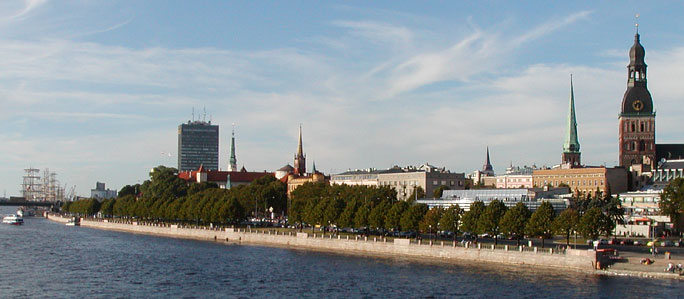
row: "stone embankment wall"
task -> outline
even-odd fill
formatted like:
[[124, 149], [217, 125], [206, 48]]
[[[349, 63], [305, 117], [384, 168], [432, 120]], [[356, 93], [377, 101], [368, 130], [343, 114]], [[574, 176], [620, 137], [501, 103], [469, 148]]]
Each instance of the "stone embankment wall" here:
[[[424, 243], [420, 244], [412, 243], [407, 239], [395, 239], [391, 241], [377, 237], [344, 237], [328, 235], [301, 233], [286, 233], [265, 230], [253, 231], [242, 229], [227, 228], [223, 229], [202, 227], [194, 228], [163, 224], [145, 224], [134, 222], [128, 222], [81, 219], [81, 226], [107, 230], [113, 230], [161, 236], [206, 240], [226, 241], [239, 243], [286, 247], [344, 253], [355, 253], [386, 256], [402, 256], [448, 260], [455, 260], [537, 266], [583, 270], [590, 270], [595, 268], [596, 255], [594, 251], [568, 249], [565, 253], [555, 253], [552, 249], [506, 246], [494, 249], [493, 245], [463, 246], [457, 243], [449, 242]], [[47, 219], [64, 222], [68, 219], [55, 215], [49, 215]]]
[[53, 214], [50, 214], [46, 212], [44, 213], [44, 217], [50, 220], [61, 223], [66, 223], [72, 218], [58, 216]]

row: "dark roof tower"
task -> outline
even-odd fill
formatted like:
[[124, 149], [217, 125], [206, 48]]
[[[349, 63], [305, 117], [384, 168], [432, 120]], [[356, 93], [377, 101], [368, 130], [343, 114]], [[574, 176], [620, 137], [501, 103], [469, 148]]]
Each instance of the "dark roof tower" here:
[[[651, 168], [655, 168], [656, 158], [655, 131], [655, 112], [652, 98], [647, 86], [647, 66], [645, 62], [645, 50], [641, 43], [637, 24], [634, 42], [629, 51], [629, 57], [627, 89], [623, 97], [619, 118], [619, 165], [627, 168], [636, 164], [647, 165]], [[636, 189], [635, 185], [629, 188]]]
[[298, 149], [296, 155], [295, 153], [294, 162], [294, 170], [295, 174], [302, 176], [306, 174], [306, 157], [303, 152], [302, 131], [301, 123], [299, 129], [299, 134]]
[[578, 139], [577, 128], [577, 124], [575, 111], [574, 98], [574, 89], [572, 77], [571, 73], [570, 78], [571, 90], [569, 106], [569, 110], [567, 120], [567, 129], [565, 139], [563, 146], [562, 163], [565, 164], [569, 164], [576, 167], [581, 165], [581, 160], [580, 145]]
[[634, 38], [634, 43], [629, 52], [630, 62], [628, 66], [628, 87], [623, 97], [621, 115], [631, 116], [642, 115], [646, 116], [650, 115], [654, 115], [653, 108], [653, 103], [651, 95], [647, 88], [647, 66], [645, 62], [645, 49], [641, 44], [637, 25], [637, 31]]

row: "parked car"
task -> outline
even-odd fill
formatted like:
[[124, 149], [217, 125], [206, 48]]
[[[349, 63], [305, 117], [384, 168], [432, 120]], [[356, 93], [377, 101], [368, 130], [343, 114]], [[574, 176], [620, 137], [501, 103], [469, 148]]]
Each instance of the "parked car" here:
[[439, 234], [440, 237], [443, 238], [452, 238], [454, 237], [454, 233], [450, 231], [440, 231]]
[[669, 240], [665, 240], [660, 242], [660, 246], [665, 247], [670, 247], [674, 246], [674, 242], [673, 242]]
[[643, 242], [639, 241], [640, 240], [636, 240], [631, 244], [637, 246], [643, 245]]
[[399, 237], [408, 238], [413, 238], [417, 237], [417, 233], [412, 231], [404, 231], [399, 233]]
[[624, 239], [620, 241], [620, 245], [633, 245], [634, 243], [635, 242], [629, 239]]
[[474, 235], [468, 232], [464, 232], [462, 236], [463, 240], [469, 241], [467, 240], [473, 240], [475, 239]]

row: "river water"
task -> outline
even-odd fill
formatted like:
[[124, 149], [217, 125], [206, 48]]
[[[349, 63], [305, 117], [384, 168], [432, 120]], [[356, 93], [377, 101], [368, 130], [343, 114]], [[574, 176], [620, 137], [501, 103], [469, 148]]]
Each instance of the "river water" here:
[[[70, 227], [41, 218], [26, 218], [23, 226], [0, 225], [0, 298], [23, 297], [73, 298], [78, 297], [109, 298], [229, 298], [236, 297], [345, 298], [380, 297], [403, 298], [425, 297], [432, 298], [452, 297], [485, 298], [515, 297], [538, 298], [558, 297], [571, 298], [675, 298], [684, 296], [684, 283], [679, 281], [593, 275], [570, 272], [503, 266], [425, 262], [401, 258], [378, 258], [255, 246], [231, 245], [219, 242], [194, 241], [98, 230], [81, 227]], [[12, 213], [13, 208], [2, 207], [2, 214]]]

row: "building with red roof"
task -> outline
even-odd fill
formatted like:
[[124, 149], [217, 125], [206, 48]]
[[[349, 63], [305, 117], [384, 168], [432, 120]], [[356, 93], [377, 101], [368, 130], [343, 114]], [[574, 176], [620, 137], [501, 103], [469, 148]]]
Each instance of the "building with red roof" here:
[[231, 171], [209, 170], [205, 169], [201, 165], [197, 170], [180, 172], [178, 177], [188, 182], [192, 182], [201, 183], [205, 182], [216, 183], [221, 188], [228, 189], [240, 185], [246, 185], [259, 178], [266, 176], [275, 176], [275, 174], [271, 172], [249, 172], [244, 167], [239, 171]]

